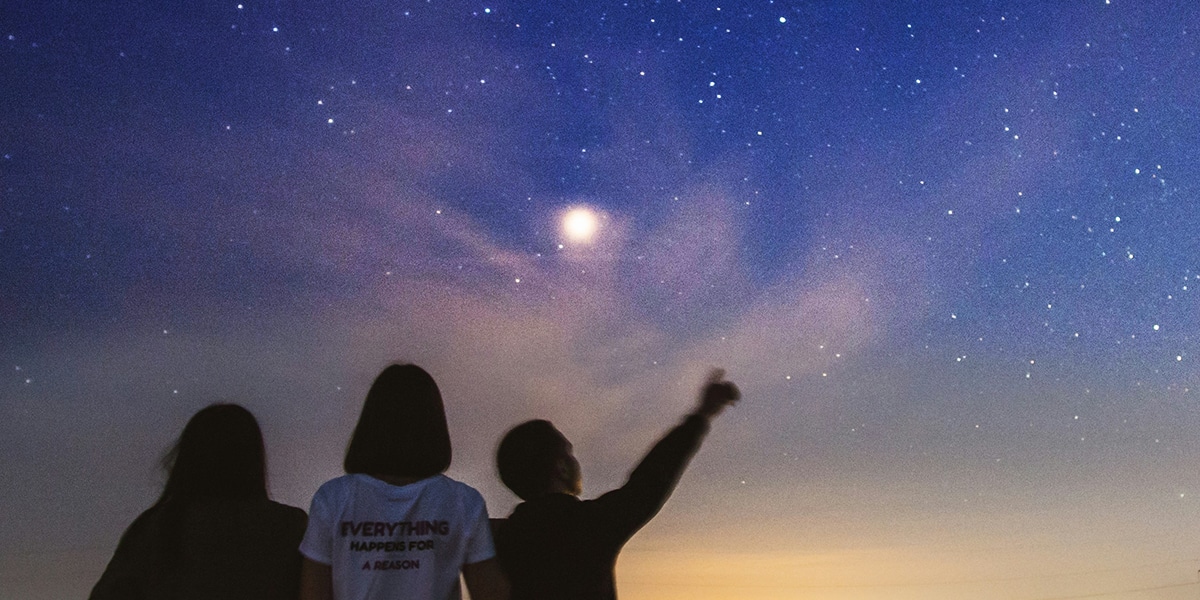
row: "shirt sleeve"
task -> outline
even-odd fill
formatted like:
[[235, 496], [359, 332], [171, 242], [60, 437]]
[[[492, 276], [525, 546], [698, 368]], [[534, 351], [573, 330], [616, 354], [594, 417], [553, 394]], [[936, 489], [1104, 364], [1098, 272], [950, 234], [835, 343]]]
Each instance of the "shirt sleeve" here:
[[486, 505], [481, 495], [476, 491], [472, 489], [473, 500], [470, 505], [470, 522], [464, 562], [469, 565], [496, 557]]
[[673, 491], [677, 482], [709, 430], [708, 421], [696, 415], [690, 415], [679, 425], [666, 434], [647, 454], [630, 475], [625, 485], [600, 497], [592, 502], [605, 517], [603, 521], [606, 534], [624, 542], [657, 513]]
[[321, 487], [314, 496], [310, 507], [306, 530], [299, 549], [302, 555], [316, 562], [327, 565], [332, 565], [333, 526], [330, 522], [329, 491], [327, 485]]

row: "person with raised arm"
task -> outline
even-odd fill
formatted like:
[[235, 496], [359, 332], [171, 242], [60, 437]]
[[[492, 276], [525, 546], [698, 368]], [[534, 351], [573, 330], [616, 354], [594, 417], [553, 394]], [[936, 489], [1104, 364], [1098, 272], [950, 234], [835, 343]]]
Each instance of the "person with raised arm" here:
[[662, 508], [709, 429], [713, 419], [741, 397], [736, 385], [724, 379], [723, 370], [712, 370], [701, 392], [697, 407], [653, 446], [630, 475], [626, 484], [593, 500], [579, 499], [582, 489], [581, 471], [570, 441], [547, 420], [532, 420], [516, 426], [505, 435], [497, 449], [497, 467], [503, 483], [523, 500], [505, 522], [497, 524], [497, 557], [510, 582], [512, 600], [612, 600], [616, 598], [614, 569], [618, 553], [626, 542]]

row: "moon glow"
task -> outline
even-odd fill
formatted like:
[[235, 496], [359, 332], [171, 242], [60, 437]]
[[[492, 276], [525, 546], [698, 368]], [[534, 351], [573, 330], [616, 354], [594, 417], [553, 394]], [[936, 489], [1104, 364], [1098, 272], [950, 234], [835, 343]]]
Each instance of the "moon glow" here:
[[564, 216], [562, 222], [562, 231], [570, 241], [580, 243], [591, 242], [599, 226], [597, 215], [592, 210], [585, 208], [575, 208], [568, 211]]

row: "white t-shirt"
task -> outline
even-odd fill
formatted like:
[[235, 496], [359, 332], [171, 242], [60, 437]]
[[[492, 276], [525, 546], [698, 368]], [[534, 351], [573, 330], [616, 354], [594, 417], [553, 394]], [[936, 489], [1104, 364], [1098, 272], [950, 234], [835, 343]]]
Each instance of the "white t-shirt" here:
[[495, 554], [484, 499], [475, 489], [440, 474], [408, 485], [396, 486], [363, 474], [350, 474], [329, 481], [320, 487], [312, 500], [306, 533], [300, 547], [301, 554], [314, 561], [331, 566], [335, 600], [461, 599], [459, 575], [462, 566], [493, 558]]

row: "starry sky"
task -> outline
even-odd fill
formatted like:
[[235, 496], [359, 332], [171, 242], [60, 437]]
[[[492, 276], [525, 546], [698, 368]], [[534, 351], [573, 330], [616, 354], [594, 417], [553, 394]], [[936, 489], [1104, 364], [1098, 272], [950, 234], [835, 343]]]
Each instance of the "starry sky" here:
[[[575, 444], [588, 497], [618, 486], [644, 450], [689, 408], [708, 368], [723, 365], [745, 399], [721, 417], [664, 511], [626, 547], [617, 570], [624, 600], [1195, 598], [1200, 550], [1200, 9], [1185, 1], [917, 2], [382, 0], [233, 0], [155, 3], [11, 0], [0, 9], [0, 464], [0, 597], [84, 597], [130, 521], [154, 500], [164, 479], [157, 462], [193, 412], [214, 401], [239, 401], [258, 415], [267, 438], [273, 498], [305, 508], [319, 483], [340, 473], [341, 457], [370, 380], [391, 361], [422, 364], [442, 384], [456, 455], [449, 474], [481, 489], [494, 516], [505, 516], [517, 500], [495, 478], [492, 451], [506, 428], [528, 418], [551, 418]], [[566, 216], [581, 209], [594, 220], [590, 236], [563, 229]]]

